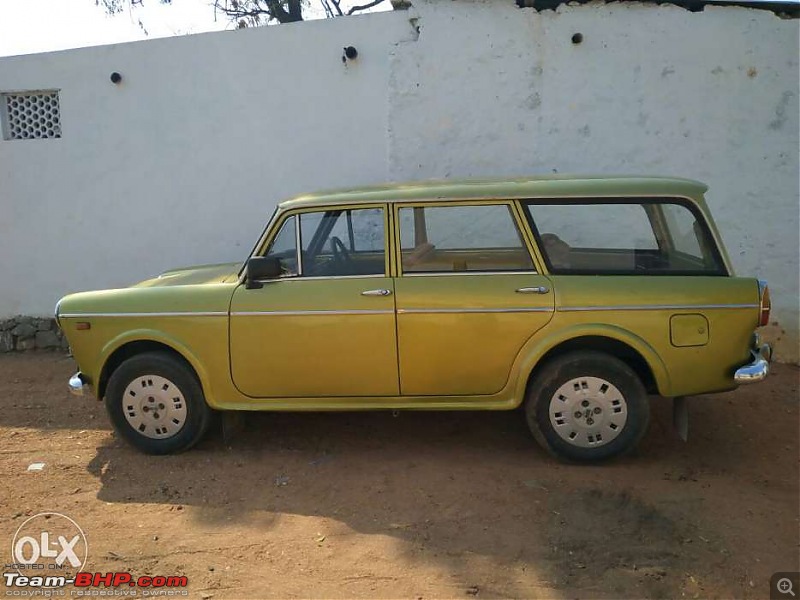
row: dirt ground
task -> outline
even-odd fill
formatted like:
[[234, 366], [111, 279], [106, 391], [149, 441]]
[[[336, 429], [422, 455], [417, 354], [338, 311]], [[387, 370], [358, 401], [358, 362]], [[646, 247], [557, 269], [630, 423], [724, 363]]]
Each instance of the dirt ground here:
[[[187, 575], [191, 598], [301, 597], [504, 598], [768, 598], [768, 580], [774, 571], [800, 570], [799, 525], [798, 368], [777, 364], [769, 381], [728, 394], [690, 399], [690, 442], [684, 444], [671, 429], [671, 403], [656, 399], [650, 431], [636, 454], [599, 467], [564, 465], [547, 456], [530, 438], [520, 413], [381, 413], [248, 415], [244, 430], [226, 444], [218, 430], [192, 451], [178, 456], [151, 457], [135, 453], [112, 433], [101, 402], [71, 397], [65, 389], [75, 363], [59, 353], [0, 357], [0, 474], [0, 545], [5, 563], [13, 534], [26, 515], [55, 510], [77, 520], [89, 538], [89, 571], [129, 571], [135, 575]], [[29, 463], [45, 462], [42, 472], [26, 472]]]

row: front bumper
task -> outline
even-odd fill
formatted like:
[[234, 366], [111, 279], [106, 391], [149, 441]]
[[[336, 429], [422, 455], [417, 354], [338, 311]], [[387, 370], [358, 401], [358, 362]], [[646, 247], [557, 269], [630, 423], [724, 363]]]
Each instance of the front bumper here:
[[89, 385], [86, 381], [82, 373], [78, 372], [69, 379], [68, 384], [70, 391], [73, 395], [80, 396], [84, 396], [89, 389]]
[[737, 385], [752, 383], [756, 383], [764, 380], [769, 373], [769, 365], [772, 354], [772, 347], [768, 344], [760, 344], [760, 340], [757, 335], [754, 340], [754, 348], [751, 350], [752, 358], [751, 362], [737, 369], [734, 374], [734, 380]]

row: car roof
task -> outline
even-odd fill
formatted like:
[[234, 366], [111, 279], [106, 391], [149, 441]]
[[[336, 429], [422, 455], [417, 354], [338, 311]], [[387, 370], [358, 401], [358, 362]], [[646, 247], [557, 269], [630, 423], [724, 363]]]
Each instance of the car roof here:
[[325, 191], [297, 196], [279, 204], [281, 209], [301, 208], [327, 205], [418, 200], [434, 201], [503, 198], [555, 198], [634, 196], [680, 196], [701, 200], [707, 186], [700, 182], [683, 178], [656, 176], [592, 175], [542, 175], [517, 178], [473, 179], [453, 179], [396, 183]]

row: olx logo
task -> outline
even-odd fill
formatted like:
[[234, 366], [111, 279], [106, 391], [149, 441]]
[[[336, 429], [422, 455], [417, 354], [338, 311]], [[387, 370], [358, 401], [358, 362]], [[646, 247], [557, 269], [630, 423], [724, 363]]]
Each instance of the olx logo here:
[[62, 535], [57, 535], [57, 543], [51, 541], [49, 532], [41, 532], [39, 540], [29, 536], [19, 537], [14, 546], [14, 558], [15, 562], [28, 565], [38, 562], [40, 558], [54, 558], [57, 565], [62, 566], [67, 559], [73, 567], [80, 567], [82, 563], [75, 552], [75, 548], [82, 536], [76, 535], [69, 541]]
[[83, 531], [74, 520], [62, 514], [50, 512], [34, 515], [23, 522], [15, 533], [11, 547], [13, 568], [20, 572], [24, 569], [27, 575], [33, 570], [54, 572], [67, 576], [83, 569], [88, 555], [88, 543]]

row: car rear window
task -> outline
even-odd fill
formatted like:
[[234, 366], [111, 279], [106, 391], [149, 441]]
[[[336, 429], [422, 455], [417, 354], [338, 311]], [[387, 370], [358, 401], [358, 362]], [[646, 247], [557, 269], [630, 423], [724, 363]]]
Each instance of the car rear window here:
[[403, 274], [455, 272], [504, 272], [533, 271], [533, 263], [509, 203], [484, 205], [404, 206], [398, 209]]

